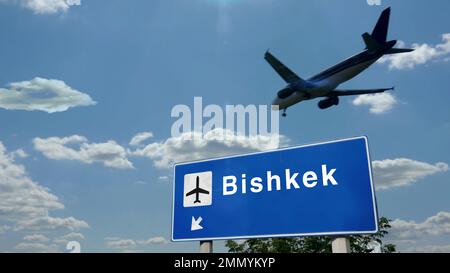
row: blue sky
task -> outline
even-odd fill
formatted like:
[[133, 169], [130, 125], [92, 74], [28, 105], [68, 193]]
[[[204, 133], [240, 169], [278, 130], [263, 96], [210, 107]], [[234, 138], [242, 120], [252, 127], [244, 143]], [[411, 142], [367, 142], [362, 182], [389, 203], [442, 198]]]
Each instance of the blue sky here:
[[[0, 177], [4, 182], [3, 196], [15, 197], [0, 201], [0, 251], [65, 251], [64, 239], [79, 240], [83, 251], [120, 251], [181, 252], [198, 250], [197, 243], [169, 243], [172, 184], [171, 168], [162, 163], [167, 156], [176, 161], [170, 131], [174, 119], [170, 115], [172, 107], [178, 104], [193, 105], [194, 96], [202, 96], [204, 104], [269, 104], [284, 83], [264, 61], [263, 55], [268, 48], [302, 77], [307, 78], [364, 48], [360, 34], [372, 29], [383, 7], [393, 6], [389, 38], [403, 40], [407, 47], [416, 44], [416, 55], [378, 63], [342, 87], [365, 88], [396, 87], [391, 102], [370, 97], [367, 105], [357, 105], [353, 98], [345, 98], [338, 107], [320, 112], [315, 102], [305, 102], [288, 109], [288, 117], [280, 121], [280, 133], [289, 139], [289, 146], [361, 135], [368, 135], [378, 185], [377, 195], [380, 214], [396, 220], [392, 238], [403, 251], [450, 251], [450, 171], [450, 118], [448, 77], [450, 70], [450, 39], [443, 35], [450, 32], [448, 13], [450, 2], [443, 0], [427, 1], [382, 1], [382, 6], [370, 6], [363, 0], [342, 1], [306, 0], [202, 0], [106, 1], [84, 0], [75, 6], [63, 1], [57, 6], [32, 5], [33, 1], [0, 1], [0, 125], [0, 143]], [[21, 104], [13, 104], [4, 97], [5, 92], [36, 89], [44, 92], [19, 99]], [[137, 146], [130, 145], [130, 139], [143, 131], [153, 135]], [[370, 112], [370, 105], [387, 107], [380, 113]], [[35, 106], [39, 98], [49, 98], [47, 106]], [[235, 151], [245, 151], [237, 141], [234, 145]], [[219, 242], [215, 250], [224, 252], [223, 242]], [[51, 113], [55, 105], [66, 106]], [[150, 152], [132, 153], [149, 147]]]

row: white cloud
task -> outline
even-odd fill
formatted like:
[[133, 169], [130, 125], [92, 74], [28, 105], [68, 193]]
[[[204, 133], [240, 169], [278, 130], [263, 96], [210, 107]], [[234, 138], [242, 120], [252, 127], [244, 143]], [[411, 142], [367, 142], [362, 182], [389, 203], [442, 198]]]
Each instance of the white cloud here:
[[137, 244], [134, 240], [128, 239], [122, 239], [116, 238], [118, 239], [113, 238], [109, 238], [108, 240], [107, 238], [107, 247], [110, 248], [134, 248]]
[[[70, 160], [79, 161], [88, 164], [99, 162], [108, 167], [122, 169], [130, 169], [134, 168], [132, 163], [127, 158], [127, 151], [121, 146], [114, 141], [111, 140], [104, 143], [89, 143], [87, 139], [82, 136], [75, 135], [67, 137], [59, 138], [60, 137], [40, 138], [35, 138], [33, 141], [35, 149], [43, 153], [47, 158], [55, 160]], [[72, 146], [79, 146], [76, 148], [70, 147]]]
[[168, 240], [164, 237], [160, 236], [156, 237], [153, 237], [146, 240], [142, 240], [126, 239], [115, 237], [109, 237], [105, 238], [107, 247], [109, 248], [116, 249], [126, 249], [131, 250], [129, 249], [134, 249], [139, 246], [168, 244]]
[[47, 253], [55, 253], [60, 252], [58, 246], [53, 244], [50, 245], [41, 243], [33, 243], [35, 242], [30, 243], [26, 242], [22, 242], [15, 246], [14, 249], [19, 251], [21, 252], [25, 252], [40, 253], [38, 252]]
[[12, 155], [8, 153], [0, 141], [0, 220], [15, 221], [49, 215], [47, 211], [54, 210], [63, 209], [64, 205], [60, 202], [56, 196], [50, 193], [48, 189], [41, 186], [37, 183], [31, 180], [27, 175], [25, 169], [22, 165], [16, 164]]
[[426, 245], [422, 246], [417, 246], [408, 248], [404, 251], [402, 252], [411, 253], [450, 253], [450, 245]]
[[83, 234], [79, 233], [72, 232], [70, 233], [65, 235], [59, 238], [61, 238], [69, 240], [84, 240], [85, 238]]
[[7, 88], [0, 88], [0, 108], [11, 110], [21, 110], [32, 111], [36, 110], [43, 111], [50, 113], [61, 112], [65, 111], [72, 107], [96, 105], [96, 102], [88, 95], [72, 88], [65, 84], [63, 81], [51, 79], [46, 79], [37, 77], [30, 81], [26, 81], [10, 83]]
[[72, 232], [65, 235], [58, 237], [53, 240], [53, 242], [57, 244], [61, 244], [65, 245], [70, 241], [80, 241], [85, 239], [84, 235], [80, 233], [74, 232]]
[[6, 225], [0, 225], [0, 234], [4, 233], [9, 230], [11, 229], [11, 227]]
[[12, 156], [15, 158], [27, 158], [28, 156], [28, 155], [23, 149], [19, 149], [17, 150], [13, 152], [12, 151]]
[[391, 110], [397, 103], [396, 97], [389, 93], [381, 93], [379, 94], [370, 94], [360, 95], [355, 98], [352, 103], [356, 106], [360, 106], [365, 105], [370, 106], [370, 112], [374, 114], [380, 114], [385, 113]]
[[391, 223], [392, 228], [389, 234], [389, 238], [404, 240], [413, 240], [427, 236], [433, 236], [446, 235], [450, 234], [450, 212], [441, 211], [435, 215], [428, 218], [424, 221], [418, 223], [414, 221], [407, 221], [399, 219], [393, 220]]
[[49, 241], [49, 238], [42, 234], [30, 234], [32, 235], [27, 235], [22, 239], [25, 241], [41, 242], [45, 242]]
[[424, 162], [417, 161], [405, 158], [399, 158], [397, 159], [389, 159], [378, 161], [373, 161], [372, 165], [373, 167], [375, 182], [378, 189], [386, 189], [409, 185], [428, 176], [441, 172], [449, 171], [449, 168], [448, 164], [440, 162], [435, 164], [431, 164]]
[[[0, 141], [0, 226], [2, 230], [16, 233], [34, 231], [45, 232], [49, 236], [52, 230], [74, 230], [82, 228], [88, 228], [89, 226], [85, 221], [79, 220], [73, 217], [51, 217], [50, 212], [57, 210], [62, 210], [64, 206], [55, 195], [51, 193], [49, 189], [40, 185], [29, 177], [25, 169], [22, 165], [16, 163], [13, 153], [9, 153]], [[39, 235], [28, 235], [24, 237], [25, 242], [18, 244], [14, 249], [24, 251], [55, 252], [56, 249], [51, 245], [42, 244], [46, 237]]]
[[287, 141], [286, 137], [277, 135], [267, 136], [236, 136], [233, 132], [219, 128], [209, 132], [204, 135], [195, 132], [182, 134], [177, 137], [171, 137], [161, 142], [156, 142], [149, 144], [141, 149], [137, 149], [130, 153], [136, 156], [141, 156], [151, 158], [157, 168], [170, 168], [174, 163], [201, 159], [260, 151], [269, 150], [278, 148], [280, 141], [283, 143]]
[[168, 242], [166, 238], [162, 237], [153, 237], [143, 241], [138, 241], [139, 244], [148, 245], [153, 245], [158, 244], [156, 245], [163, 244], [167, 244]]
[[53, 14], [63, 12], [67, 12], [71, 6], [77, 6], [81, 5], [81, 0], [0, 0], [0, 3], [18, 3], [23, 7], [33, 11], [34, 13], [39, 14]]
[[119, 253], [128, 254], [133, 253], [131, 254], [138, 253], [140, 252], [134, 249], [121, 249], [123, 250], [119, 251]]
[[[450, 245], [446, 244], [445, 243], [450, 234], [450, 212], [442, 211], [437, 213], [437, 214], [427, 218], [422, 222], [398, 219], [391, 221], [391, 228], [386, 238], [387, 242], [395, 244], [400, 252], [425, 252], [429, 253], [442, 252], [450, 252]], [[437, 241], [438, 243], [434, 245]]]
[[141, 132], [143, 133], [139, 133], [132, 138], [129, 144], [131, 146], [138, 146], [144, 141], [154, 136], [152, 132]]
[[88, 228], [89, 226], [85, 221], [79, 220], [73, 217], [62, 218], [58, 218], [54, 217], [45, 216], [36, 218], [19, 221], [15, 229], [16, 231], [27, 230], [35, 231], [44, 230], [52, 230], [61, 229], [76, 230], [84, 228]]
[[[135, 168], [127, 156], [134, 156], [147, 157], [153, 160], [156, 167], [163, 168], [168, 168], [175, 162], [179, 162], [191, 160], [260, 151], [275, 149], [279, 147], [280, 142], [283, 144], [288, 141], [286, 137], [277, 135], [240, 136], [236, 135], [230, 131], [222, 129], [215, 129], [204, 135], [197, 133], [185, 133], [177, 137], [172, 137], [160, 142], [154, 142], [147, 145], [141, 145], [142, 141], [152, 137], [152, 133], [148, 132], [141, 133], [135, 136], [130, 142], [130, 146], [138, 146], [133, 150], [128, 150], [111, 140], [105, 143], [89, 143], [87, 137], [76, 135], [65, 137], [35, 138], [33, 141], [35, 149], [43, 153], [47, 158], [57, 160], [73, 160], [82, 162], [88, 164], [99, 162], [108, 167], [123, 169], [130, 169]], [[160, 180], [164, 180], [168, 178], [161, 175]]]
[[[428, 63], [432, 61], [447, 61], [449, 57], [450, 53], [450, 33], [442, 34], [442, 40], [443, 42], [434, 46], [425, 43], [423, 44], [413, 44], [412, 47], [415, 51], [409, 53], [405, 53], [392, 55], [387, 55], [381, 58], [378, 62], [382, 64], [388, 64], [390, 69], [396, 69], [400, 70], [407, 69], [412, 69], [416, 66], [421, 65]], [[401, 48], [405, 47], [405, 42], [400, 41], [398, 45]]]

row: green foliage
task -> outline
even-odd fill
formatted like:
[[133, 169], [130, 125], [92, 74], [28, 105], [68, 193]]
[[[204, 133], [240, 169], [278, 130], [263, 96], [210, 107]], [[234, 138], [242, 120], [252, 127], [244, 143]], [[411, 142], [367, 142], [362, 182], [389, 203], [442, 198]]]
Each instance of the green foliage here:
[[[332, 251], [331, 247], [332, 237], [318, 236], [320, 237], [289, 238], [250, 239], [242, 242], [232, 241], [230, 240], [226, 242], [226, 247], [228, 247], [230, 253], [331, 253]], [[379, 230], [376, 234], [368, 235], [357, 235], [348, 237], [350, 241], [351, 249], [352, 253], [371, 253], [374, 249], [374, 243], [380, 244], [382, 253], [391, 253], [396, 252], [396, 247], [392, 244], [383, 244], [382, 240], [388, 233], [388, 229], [391, 229], [390, 220], [383, 217], [379, 221]]]

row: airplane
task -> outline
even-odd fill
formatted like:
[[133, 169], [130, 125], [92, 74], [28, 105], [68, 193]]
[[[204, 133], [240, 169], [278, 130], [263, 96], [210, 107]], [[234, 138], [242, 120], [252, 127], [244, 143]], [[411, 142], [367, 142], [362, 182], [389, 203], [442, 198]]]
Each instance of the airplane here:
[[194, 204], [198, 203], [202, 203], [201, 202], [199, 199], [199, 194], [209, 194], [209, 191], [205, 190], [201, 188], [200, 189], [199, 182], [199, 178], [197, 175], [196, 180], [196, 188], [185, 195], [187, 196], [185, 197], [195, 194], [196, 201], [195, 199]]
[[318, 104], [319, 109], [326, 109], [339, 104], [339, 97], [346, 96], [381, 93], [394, 89], [395, 88], [343, 90], [335, 89], [341, 84], [355, 77], [374, 63], [380, 58], [385, 55], [411, 52], [415, 49], [406, 49], [394, 48], [397, 42], [396, 40], [387, 41], [387, 38], [391, 8], [389, 7], [382, 12], [371, 35], [367, 32], [362, 35], [366, 48], [361, 52], [306, 80], [302, 79], [280, 61], [268, 51], [265, 54], [265, 59], [288, 85], [277, 93], [277, 97], [273, 100], [272, 105], [273, 109], [283, 110], [283, 117], [286, 117], [286, 109], [302, 101], [325, 97]]

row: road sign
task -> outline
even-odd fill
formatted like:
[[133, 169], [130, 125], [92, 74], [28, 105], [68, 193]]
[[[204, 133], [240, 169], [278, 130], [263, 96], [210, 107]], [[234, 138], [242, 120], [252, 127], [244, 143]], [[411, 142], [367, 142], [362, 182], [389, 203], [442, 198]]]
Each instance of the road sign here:
[[178, 164], [174, 168], [174, 188], [172, 222], [172, 241], [209, 240], [272, 237], [331, 235], [368, 234], [378, 232], [376, 203], [371, 171], [371, 164], [368, 147], [368, 141], [366, 136], [329, 142], [266, 152], [235, 156]]

